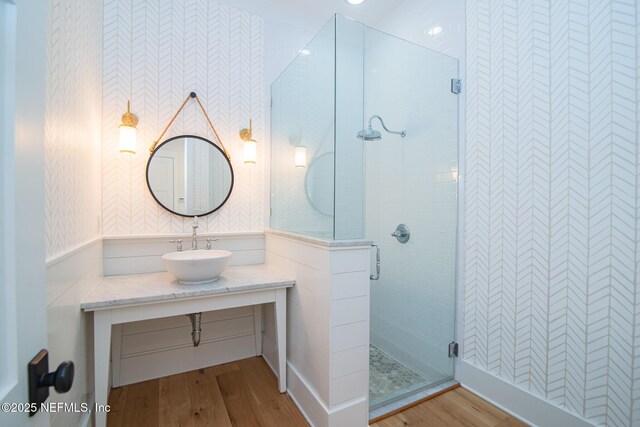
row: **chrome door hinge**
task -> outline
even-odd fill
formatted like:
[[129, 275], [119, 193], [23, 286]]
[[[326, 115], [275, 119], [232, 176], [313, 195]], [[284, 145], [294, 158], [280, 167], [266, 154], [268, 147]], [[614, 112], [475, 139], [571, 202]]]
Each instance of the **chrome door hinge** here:
[[458, 343], [454, 341], [455, 342], [451, 342], [448, 347], [448, 356], [449, 358], [458, 357]]
[[460, 79], [451, 79], [451, 92], [455, 94], [457, 94], [461, 93], [462, 88], [462, 84]]

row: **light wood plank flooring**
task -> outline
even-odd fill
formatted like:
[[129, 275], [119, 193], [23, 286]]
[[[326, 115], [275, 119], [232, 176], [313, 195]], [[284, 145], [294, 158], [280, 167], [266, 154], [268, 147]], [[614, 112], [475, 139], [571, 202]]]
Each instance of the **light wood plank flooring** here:
[[235, 362], [112, 389], [109, 398], [111, 409], [107, 421], [108, 427], [204, 426], [217, 427], [240, 427], [309, 426], [289, 396], [278, 392], [276, 377], [261, 357], [255, 357]]
[[402, 412], [372, 424], [371, 427], [403, 427], [407, 426], [442, 427], [466, 426], [479, 427], [521, 427], [527, 425], [467, 390], [460, 387], [423, 402]]
[[[309, 426], [289, 396], [278, 392], [276, 377], [260, 356], [239, 361], [117, 388], [112, 390], [109, 397], [111, 408], [107, 421], [108, 427], [204, 426], [221, 427], [288, 427]], [[524, 424], [463, 388], [458, 388], [371, 425], [373, 427], [435, 426], [440, 427], [462, 426], [483, 427], [520, 427]]]

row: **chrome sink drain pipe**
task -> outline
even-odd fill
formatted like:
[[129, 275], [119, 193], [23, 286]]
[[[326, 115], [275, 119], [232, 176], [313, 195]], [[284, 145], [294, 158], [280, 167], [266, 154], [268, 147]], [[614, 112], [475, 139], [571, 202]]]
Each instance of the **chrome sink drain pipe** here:
[[202, 312], [196, 313], [186, 315], [190, 318], [192, 326], [192, 334], [191, 332], [193, 345], [195, 347], [199, 346], [201, 335], [201, 320]]

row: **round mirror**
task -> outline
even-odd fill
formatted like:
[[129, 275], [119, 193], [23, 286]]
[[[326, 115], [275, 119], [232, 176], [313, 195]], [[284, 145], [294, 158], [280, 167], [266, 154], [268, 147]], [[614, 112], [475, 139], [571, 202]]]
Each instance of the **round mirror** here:
[[169, 139], [160, 144], [152, 153], [147, 164], [147, 185], [153, 197], [162, 207], [175, 214], [187, 217], [207, 215], [217, 210], [226, 202], [230, 195], [234, 184], [234, 176], [232, 167], [229, 160], [221, 149], [211, 141], [197, 136], [187, 135], [181, 135]]
[[315, 158], [309, 165], [305, 178], [305, 189], [306, 197], [312, 207], [321, 214], [328, 216], [333, 216], [334, 212], [333, 187], [334, 152], [327, 152]]

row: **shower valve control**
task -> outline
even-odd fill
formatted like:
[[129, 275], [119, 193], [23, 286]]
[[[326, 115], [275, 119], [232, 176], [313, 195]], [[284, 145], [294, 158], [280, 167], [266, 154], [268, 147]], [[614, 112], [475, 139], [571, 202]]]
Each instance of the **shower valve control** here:
[[403, 244], [408, 242], [410, 238], [410, 231], [407, 225], [403, 224], [399, 224], [396, 229], [391, 235], [392, 237], [396, 237], [396, 238], [399, 242]]

